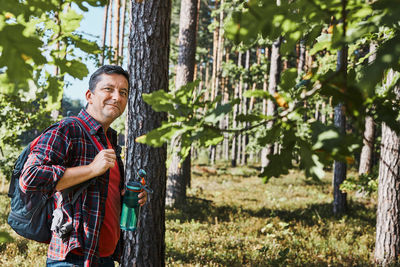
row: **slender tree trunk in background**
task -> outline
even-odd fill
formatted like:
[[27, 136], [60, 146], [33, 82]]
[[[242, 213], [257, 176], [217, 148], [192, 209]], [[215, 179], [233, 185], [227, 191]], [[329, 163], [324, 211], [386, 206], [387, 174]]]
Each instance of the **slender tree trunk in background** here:
[[[219, 14], [219, 22], [218, 31], [219, 29], [218, 37], [218, 41], [217, 64], [216, 76], [215, 85], [215, 97], [220, 94], [223, 95], [224, 85], [224, 81], [222, 77], [222, 73], [221, 68], [223, 59], [223, 55], [225, 50], [224, 43], [224, 30], [223, 26], [224, 12], [223, 8], [221, 8], [221, 12]], [[219, 143], [216, 147], [216, 157], [219, 161], [222, 157], [223, 151], [223, 147], [221, 143]], [[221, 119], [220, 124], [219, 122], [220, 129], [225, 128], [224, 123], [224, 119]], [[224, 6], [224, 0], [220, 0], [220, 7]]]
[[[113, 8], [113, 4], [114, 0], [109, 0], [109, 3], [108, 8], [109, 6], [108, 14], [109, 18], [108, 19], [108, 42], [109, 42], [108, 46], [111, 50], [112, 46], [112, 37], [113, 29], [112, 25], [113, 19], [113, 12], [112, 14]], [[110, 58], [108, 58], [108, 62], [111, 63], [111, 56], [109, 53]]]
[[[373, 118], [368, 115], [365, 119], [365, 128], [363, 136], [363, 147], [361, 152], [360, 159], [359, 172], [358, 170], [359, 175], [364, 174], [368, 174], [371, 172], [373, 164], [372, 159], [374, 150], [375, 134], [375, 124]], [[376, 43], [372, 42], [370, 45], [370, 53], [372, 52], [373, 54], [369, 56], [368, 62], [371, 63], [377, 58], [375, 52], [377, 48]]]
[[[345, 212], [347, 208], [347, 194], [340, 190], [340, 186], [346, 178], [347, 168], [346, 162], [334, 161], [333, 186], [333, 211], [334, 215], [339, 215]], [[348, 49], [346, 45], [340, 50], [338, 51], [337, 60], [337, 67], [336, 71], [342, 76], [343, 85], [342, 83], [342, 90], [348, 90], [347, 85], [347, 67]], [[346, 134], [346, 123], [345, 108], [341, 102], [334, 109], [334, 123], [336, 127], [338, 127], [339, 131], [344, 135]], [[346, 35], [346, 12], [347, 0], [342, 0], [342, 17], [343, 37], [347, 36]]]
[[[193, 81], [194, 73], [196, 46], [196, 30], [197, 8], [197, 0], [181, 0], [181, 4], [178, 43], [179, 41], [178, 61], [176, 75], [175, 90], [177, 90], [188, 83]], [[181, 148], [181, 142], [179, 137], [174, 137], [171, 141], [171, 146], [173, 146], [176, 151], [171, 156], [171, 162], [167, 174], [168, 178], [167, 183], [167, 188], [166, 205], [171, 207], [177, 205], [181, 205], [185, 203], [186, 199], [186, 186], [188, 181], [190, 181], [191, 165], [190, 153], [181, 166], [180, 162], [182, 159], [177, 153]]]
[[126, 23], [126, 18], [127, 4], [127, 0], [121, 0], [122, 2], [122, 6], [121, 11], [122, 9], [122, 14], [120, 32], [119, 46], [118, 51], [118, 55], [120, 59], [120, 64], [123, 65], [124, 59], [123, 61], [124, 39]]
[[[240, 133], [237, 137], [237, 156], [236, 160], [240, 165], [241, 160], [242, 148], [242, 134]], [[243, 91], [243, 76], [244, 75], [240, 74], [239, 83], [239, 94], [238, 98], [242, 101]], [[242, 109], [242, 104], [243, 103], [239, 102], [238, 107], [238, 114], [241, 114], [243, 110]], [[242, 60], [242, 54], [241, 52], [239, 53], [240, 61]], [[242, 125], [244, 123], [237, 123], [238, 126]]]
[[[236, 132], [233, 136], [232, 140], [231, 151], [231, 164], [232, 168], [237, 166], [238, 143], [237, 145], [238, 135]], [[240, 104], [235, 104], [233, 108], [232, 123], [233, 130], [234, 128], [235, 130], [238, 126], [236, 119], [239, 113]], [[236, 84], [235, 85], [234, 94], [234, 98], [236, 99], [240, 97], [239, 92], [240, 82]], [[241, 67], [242, 52], [238, 52], [238, 58], [237, 67]]]
[[[382, 132], [381, 151], [379, 167], [378, 190], [377, 221], [376, 227], [375, 262], [381, 266], [397, 266], [400, 247], [400, 170], [399, 166], [400, 158], [400, 136], [385, 123], [382, 123]], [[388, 86], [392, 83], [394, 76], [398, 74], [391, 69], [387, 75], [386, 84]], [[394, 89], [397, 96], [397, 102], [400, 98], [400, 89], [397, 85]]]
[[326, 103], [324, 100], [321, 105], [321, 122], [324, 124], [326, 124], [326, 120], [327, 122], [326, 117], [327, 117], [326, 114]]
[[120, 24], [120, 0], [114, 0], [115, 3], [114, 8], [114, 32], [113, 49], [114, 53], [114, 57], [113, 62], [114, 60], [115, 64], [119, 65], [119, 60], [118, 58], [119, 52]]
[[[225, 161], [229, 161], [229, 134], [225, 132], [224, 134], [223, 147], [223, 157]], [[223, 93], [223, 101], [224, 103], [228, 103], [229, 101], [229, 95], [228, 82], [228, 78], [224, 78]], [[226, 129], [229, 127], [229, 114], [228, 114], [224, 116], [223, 121], [223, 128]], [[229, 61], [229, 57], [230, 53], [229, 49], [227, 52], [226, 50], [225, 61], [228, 65]]]
[[209, 72], [210, 64], [209, 59], [208, 57], [209, 53], [208, 51], [207, 58], [206, 66], [205, 71], [205, 78], [204, 83], [206, 88], [205, 93], [204, 100], [206, 101], [210, 99], [209, 97], [210, 87]]
[[[241, 149], [241, 165], [246, 165], [247, 163], [247, 156], [248, 158], [247, 151], [248, 136], [247, 132], [242, 134]], [[248, 114], [248, 98], [242, 96], [242, 112], [244, 115]], [[250, 50], [246, 50], [245, 66], [246, 70], [249, 70], [250, 66]], [[248, 88], [248, 83], [247, 81], [244, 85], [244, 90], [245, 92]], [[247, 122], [244, 122], [242, 126], [246, 127], [249, 125]]]
[[298, 62], [297, 67], [297, 74], [300, 75], [304, 72], [305, 65], [306, 61], [306, 48], [305, 41], [302, 39], [299, 44]]
[[319, 121], [320, 119], [320, 109], [319, 111], [320, 107], [320, 102], [316, 102], [315, 111], [315, 113], [314, 117], [316, 121]]
[[[214, 29], [213, 38], [213, 56], [212, 60], [213, 64], [212, 63], [211, 92], [211, 100], [214, 100], [217, 93], [216, 94], [217, 89], [218, 61], [219, 52], [218, 54], [219, 48], [219, 22], [216, 17], [215, 19], [213, 20], [218, 21], [218, 26]], [[214, 165], [216, 158], [216, 146], [211, 146], [210, 149], [210, 165]], [[219, 6], [219, 0], [215, 0], [215, 8], [216, 10]]]
[[[267, 92], [268, 88], [268, 76], [266, 71], [264, 74], [263, 87], [263, 91], [266, 92]], [[263, 164], [263, 158], [264, 160], [267, 156], [267, 148], [265, 147], [261, 148], [260, 159], [261, 164]], [[264, 97], [263, 99], [262, 106], [262, 114], [265, 115], [267, 114], [267, 101]], [[269, 50], [268, 47], [265, 47], [264, 52], [264, 56], [265, 58], [268, 59]], [[266, 59], [266, 62], [268, 61]]]
[[[280, 77], [281, 62], [280, 49], [281, 44], [282, 40], [282, 37], [280, 37], [274, 41], [271, 48], [270, 67], [268, 89], [269, 94], [273, 95], [277, 92], [277, 88]], [[266, 148], [265, 153], [261, 160], [261, 171], [262, 173], [269, 164], [268, 156], [272, 154], [274, 150], [274, 144], [268, 144]], [[276, 107], [274, 102], [268, 99], [267, 104], [267, 116], [274, 116], [276, 112]], [[275, 122], [271, 121], [267, 123], [267, 129], [272, 129], [273, 123]]]
[[102, 37], [102, 50], [101, 57], [100, 61], [101, 65], [104, 65], [105, 50], [107, 29], [108, 14], [109, 8], [109, 4], [107, 4], [104, 8], [103, 28]]
[[155, 192], [149, 196], [148, 201], [142, 209], [139, 218], [139, 227], [135, 232], [127, 231], [123, 233], [123, 252], [121, 266], [127, 267], [136, 266], [165, 266], [165, 204], [166, 182], [166, 146], [155, 148], [135, 142], [135, 138], [143, 135], [156, 128], [160, 127], [162, 122], [167, 118], [166, 113], [156, 112], [142, 100], [142, 93], [149, 93], [159, 90], [167, 90], [169, 82], [168, 74], [169, 64], [169, 52], [171, 1], [145, 0], [147, 1], [132, 1], [131, 11], [131, 26], [129, 38], [130, 63], [129, 68], [130, 76], [130, 91], [128, 105], [128, 132], [126, 158], [126, 181], [135, 176], [137, 171], [142, 168], [147, 172], [149, 185]]
[[[261, 59], [261, 48], [259, 47], [257, 47], [256, 54], [256, 61], [258, 66], [260, 65]], [[255, 98], [253, 95], [250, 99], [249, 109], [248, 113], [251, 114], [255, 105]], [[255, 152], [251, 151], [249, 153], [249, 161], [252, 162], [253, 162], [254, 158], [254, 153]], [[256, 82], [253, 82], [251, 91], [252, 90], [253, 92], [256, 88], [257, 84]]]

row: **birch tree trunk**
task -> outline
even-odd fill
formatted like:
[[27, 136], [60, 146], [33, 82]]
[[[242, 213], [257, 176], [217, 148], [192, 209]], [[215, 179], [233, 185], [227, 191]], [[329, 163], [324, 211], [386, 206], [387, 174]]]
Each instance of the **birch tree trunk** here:
[[[198, 0], [182, 0], [181, 3], [178, 44], [179, 45], [178, 58], [178, 63], [176, 71], [175, 91], [188, 83], [193, 81], [194, 73], [196, 46], [196, 34], [197, 8]], [[190, 182], [191, 165], [190, 153], [181, 166], [180, 162], [182, 159], [177, 153], [180, 149], [181, 145], [179, 137], [174, 137], [170, 144], [175, 147], [176, 151], [171, 156], [171, 163], [168, 169], [167, 191], [166, 204], [168, 206], [183, 205], [186, 200], [186, 185], [189, 180]]]
[[149, 200], [141, 210], [138, 229], [134, 232], [128, 231], [123, 233], [124, 248], [121, 262], [121, 266], [144, 266], [165, 266], [165, 202], [166, 180], [166, 146], [155, 148], [135, 142], [135, 138], [161, 126], [162, 121], [166, 120], [166, 114], [156, 112], [142, 100], [142, 93], [150, 93], [156, 90], [167, 90], [169, 82], [168, 76], [169, 58], [170, 22], [171, 4], [169, 0], [148, 0], [144, 1], [132, 1], [131, 10], [131, 26], [129, 40], [130, 62], [129, 66], [130, 78], [130, 91], [128, 105], [128, 131], [126, 158], [126, 180], [135, 176], [137, 171], [142, 168], [147, 172], [149, 186], [154, 190], [154, 194], [149, 195]]
[[[397, 266], [400, 247], [400, 170], [399, 166], [400, 158], [400, 136], [387, 125], [383, 122], [382, 127], [381, 153], [380, 157], [378, 187], [378, 196], [377, 217], [376, 232], [375, 255], [375, 262], [381, 266]], [[396, 73], [391, 69], [387, 75], [386, 83], [388, 87], [392, 82]], [[396, 102], [400, 100], [400, 89], [397, 85], [394, 90], [397, 96]]]

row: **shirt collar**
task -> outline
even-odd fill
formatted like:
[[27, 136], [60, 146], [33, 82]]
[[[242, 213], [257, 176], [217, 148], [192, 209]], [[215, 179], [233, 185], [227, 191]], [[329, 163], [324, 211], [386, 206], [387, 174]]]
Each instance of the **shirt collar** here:
[[[101, 124], [92, 117], [85, 109], [81, 109], [80, 113], [78, 114], [78, 118], [79, 117], [85, 121], [88, 126], [90, 130], [90, 134], [93, 135], [97, 133], [101, 128], [104, 134], [104, 130]], [[113, 129], [110, 126], [107, 131], [107, 136], [113, 140], [117, 134], [117, 132]]]

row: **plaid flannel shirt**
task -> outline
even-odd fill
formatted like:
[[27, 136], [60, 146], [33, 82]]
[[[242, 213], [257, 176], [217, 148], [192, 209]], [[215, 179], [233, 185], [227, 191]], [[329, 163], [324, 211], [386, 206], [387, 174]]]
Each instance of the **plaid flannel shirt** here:
[[[37, 144], [29, 156], [20, 179], [20, 187], [23, 192], [32, 191], [44, 193], [54, 197], [55, 204], [61, 193], [55, 191], [56, 184], [64, 174], [66, 168], [91, 164], [97, 153], [96, 148], [88, 138], [76, 121], [70, 118], [66, 118], [48, 128], [41, 136]], [[100, 229], [103, 221], [108, 187], [109, 170], [104, 175], [94, 178], [95, 182], [89, 185], [87, 189], [82, 192], [74, 206], [67, 201], [63, 201], [62, 209], [66, 220], [73, 221], [73, 229], [71, 235], [65, 240], [61, 239], [53, 232], [48, 251], [48, 258], [55, 260], [63, 260], [72, 249], [81, 248], [85, 259], [85, 266], [97, 265], [98, 259], [98, 244]], [[96, 138], [102, 144], [103, 148], [107, 148], [106, 138], [102, 126], [83, 109], [78, 116], [86, 122], [90, 129], [90, 134]], [[117, 144], [117, 133], [110, 127], [107, 132], [107, 136], [116, 151], [118, 164], [120, 168], [121, 176], [124, 174], [122, 161], [120, 155], [121, 148]], [[119, 243], [113, 257], [119, 261], [120, 249]], [[125, 180], [121, 177], [120, 190], [122, 188]], [[69, 198], [74, 194], [71, 190]]]

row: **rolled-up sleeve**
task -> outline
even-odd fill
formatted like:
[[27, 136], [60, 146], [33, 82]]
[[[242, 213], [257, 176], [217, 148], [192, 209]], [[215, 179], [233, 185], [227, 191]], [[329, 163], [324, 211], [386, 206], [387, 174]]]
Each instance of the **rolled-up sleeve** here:
[[68, 128], [62, 124], [55, 124], [41, 135], [36, 146], [32, 150], [24, 166], [19, 182], [19, 186], [24, 194], [28, 191], [39, 191], [50, 195], [54, 192], [56, 184], [64, 174], [67, 163], [67, 156], [69, 152], [71, 143], [67, 136], [68, 136]]

